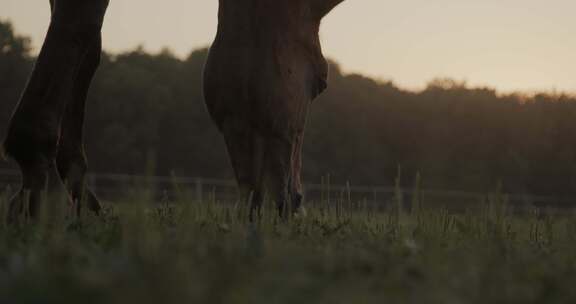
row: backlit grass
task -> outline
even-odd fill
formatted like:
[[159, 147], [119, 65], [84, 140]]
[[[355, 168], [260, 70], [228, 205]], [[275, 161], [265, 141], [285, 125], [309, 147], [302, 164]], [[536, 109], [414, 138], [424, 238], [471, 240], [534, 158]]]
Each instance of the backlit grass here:
[[[73, 217], [61, 198], [50, 198], [39, 219], [9, 226], [3, 221], [0, 231], [0, 303], [366, 303], [568, 303], [576, 301], [576, 289], [572, 287], [576, 279], [576, 215], [549, 216], [537, 211], [519, 216], [506, 206], [505, 199], [494, 197], [477, 211], [453, 215], [446, 210], [426, 208], [425, 203], [416, 204], [414, 210], [399, 210], [398, 203], [384, 213], [363, 208], [361, 202], [326, 201], [308, 205], [308, 215], [281, 222], [268, 203], [258, 224], [248, 224], [244, 205], [225, 206], [211, 200], [196, 202], [185, 197], [173, 202], [151, 202], [146, 193], [134, 191], [124, 201], [108, 205], [104, 215]], [[4, 214], [8, 195], [0, 197]]]

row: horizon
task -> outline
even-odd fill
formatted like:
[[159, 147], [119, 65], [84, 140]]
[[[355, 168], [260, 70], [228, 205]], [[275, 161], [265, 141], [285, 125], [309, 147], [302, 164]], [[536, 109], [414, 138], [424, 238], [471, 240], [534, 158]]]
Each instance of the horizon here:
[[[493, 0], [476, 3], [447, 0], [431, 3], [421, 0], [411, 0], [401, 3], [385, 3], [366, 0], [348, 0], [333, 11], [323, 22], [321, 37], [325, 55], [339, 64], [345, 74], [356, 73], [384, 82], [391, 82], [400, 89], [414, 91], [422, 90], [434, 79], [452, 79], [475, 88], [490, 88], [504, 94], [515, 93], [532, 94], [538, 92], [575, 94], [576, 81], [569, 71], [576, 70], [576, 42], [573, 38], [576, 34], [576, 20], [569, 15], [576, 7], [576, 3], [564, 0], [542, 3], [536, 0], [510, 0], [503, 3]], [[156, 53], [166, 48], [182, 59], [194, 50], [209, 46], [215, 33], [217, 1], [201, 0], [193, 4], [185, 0], [166, 0], [167, 7], [161, 12], [153, 1], [125, 0], [111, 2], [103, 29], [104, 50], [116, 54], [136, 49], [140, 45], [146, 52]], [[48, 1], [18, 0], [3, 0], [0, 4], [0, 19], [10, 21], [18, 34], [32, 38], [33, 53], [37, 53], [46, 31], [49, 20]], [[138, 7], [138, 14], [132, 14], [133, 7]]]

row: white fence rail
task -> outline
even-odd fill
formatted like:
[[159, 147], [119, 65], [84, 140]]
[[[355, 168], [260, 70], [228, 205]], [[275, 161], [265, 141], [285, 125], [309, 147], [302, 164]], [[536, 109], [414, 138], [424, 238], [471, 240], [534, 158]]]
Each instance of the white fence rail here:
[[[305, 184], [305, 197], [307, 202], [330, 202], [345, 201], [356, 205], [360, 204], [367, 205], [373, 208], [385, 208], [400, 196], [406, 209], [410, 207], [416, 195], [424, 205], [441, 206], [456, 211], [478, 208], [496, 194], [455, 191], [422, 189], [416, 191], [412, 189], [399, 189], [389, 186], [364, 186]], [[237, 195], [236, 182], [228, 180], [194, 177], [144, 176], [116, 174], [91, 174], [89, 178], [89, 184], [100, 197], [106, 200], [113, 200], [122, 197], [131, 189], [153, 189], [158, 196], [169, 199], [174, 196], [176, 192], [183, 192], [197, 201], [208, 199], [224, 202], [236, 201]], [[576, 198], [568, 197], [539, 196], [527, 194], [503, 194], [509, 205], [516, 210], [526, 210], [535, 208], [551, 210], [569, 210], [576, 207]], [[0, 191], [13, 191], [20, 181], [19, 172], [12, 170], [0, 170]]]

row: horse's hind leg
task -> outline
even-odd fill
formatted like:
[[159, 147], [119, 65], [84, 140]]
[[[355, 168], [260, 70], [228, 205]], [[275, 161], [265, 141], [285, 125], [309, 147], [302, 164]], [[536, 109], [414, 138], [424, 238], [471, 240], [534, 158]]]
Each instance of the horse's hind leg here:
[[102, 209], [99, 201], [93, 193], [86, 185], [86, 179], [87, 165], [83, 142], [83, 130], [86, 100], [89, 87], [100, 61], [101, 49], [101, 40], [99, 37], [90, 48], [78, 71], [78, 75], [74, 83], [72, 97], [68, 104], [63, 118], [61, 132], [60, 143], [56, 160], [57, 169], [69, 195], [71, 202], [79, 214], [83, 204], [87, 206], [90, 211], [97, 213]]

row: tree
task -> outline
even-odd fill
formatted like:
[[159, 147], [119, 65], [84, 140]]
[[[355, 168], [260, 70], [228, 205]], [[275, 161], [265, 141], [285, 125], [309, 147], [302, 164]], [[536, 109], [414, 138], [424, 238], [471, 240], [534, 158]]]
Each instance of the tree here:
[[[318, 182], [323, 175], [330, 174], [334, 183], [350, 181], [354, 184], [394, 184], [398, 164], [402, 166], [402, 186], [411, 186], [415, 175], [420, 171], [423, 187], [475, 191], [492, 191], [501, 183], [505, 191], [552, 195], [576, 195], [576, 97], [564, 94], [539, 94], [532, 96], [517, 94], [502, 95], [489, 88], [470, 88], [464, 83], [447, 79], [433, 80], [426, 89], [418, 92], [402, 90], [390, 82], [375, 80], [358, 74], [344, 75], [336, 63], [331, 62], [329, 88], [313, 105], [304, 147], [304, 180]], [[114, 55], [105, 54], [89, 95], [86, 134], [88, 158], [92, 172], [145, 174], [150, 156], [154, 156], [155, 174], [231, 178], [232, 174], [222, 139], [206, 112], [201, 89], [201, 77], [207, 49], [194, 50], [186, 59], [178, 59], [168, 50], [155, 54], [149, 54], [138, 48], [132, 51]], [[5, 132], [7, 121], [30, 71], [32, 59], [29, 40], [14, 33], [10, 24], [0, 23], [0, 136]]]

